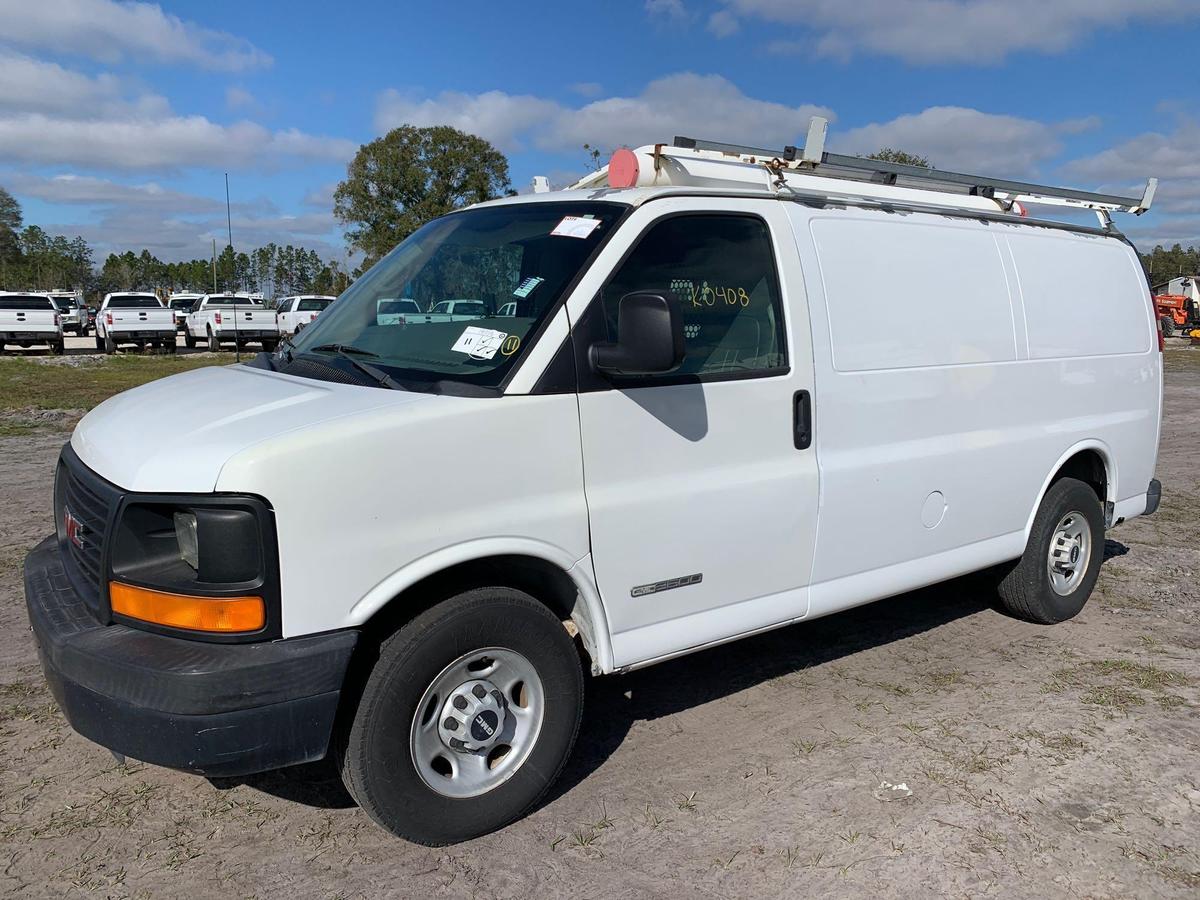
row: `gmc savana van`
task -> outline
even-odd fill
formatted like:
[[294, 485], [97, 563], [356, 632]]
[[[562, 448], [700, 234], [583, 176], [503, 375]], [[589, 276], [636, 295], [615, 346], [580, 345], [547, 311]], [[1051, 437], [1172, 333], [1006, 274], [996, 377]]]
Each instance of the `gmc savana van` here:
[[[1058, 623], [1079, 613], [1097, 580], [1108, 526], [1155, 510], [1162, 382], [1161, 341], [1137, 254], [1111, 225], [1110, 211], [1142, 212], [1150, 200], [1112, 197], [834, 157], [813, 147], [772, 153], [681, 141], [624, 152], [577, 189], [504, 198], [428, 222], [356, 282], [301, 334], [248, 365], [198, 369], [115, 396], [84, 417], [60, 456], [54, 494], [56, 533], [31, 551], [24, 568], [29, 615], [53, 693], [76, 731], [122, 755], [212, 776], [249, 773], [334, 756], [351, 794], [382, 827], [419, 843], [445, 844], [485, 833], [528, 813], [563, 769], [581, 723], [584, 677], [626, 670], [994, 566], [1006, 608], [1031, 622]], [[381, 301], [409, 297], [424, 309], [469, 296], [483, 309], [465, 320], [392, 315]], [[1019, 205], [1031, 201], [1095, 209], [1098, 227], [1029, 220]]]

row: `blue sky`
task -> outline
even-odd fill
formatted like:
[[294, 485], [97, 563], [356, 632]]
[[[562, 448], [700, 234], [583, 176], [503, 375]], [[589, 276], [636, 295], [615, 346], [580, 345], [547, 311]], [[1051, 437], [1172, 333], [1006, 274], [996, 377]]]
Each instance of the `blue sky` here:
[[341, 259], [345, 246], [332, 212], [331, 192], [357, 147], [399, 124], [450, 124], [485, 136], [509, 156], [514, 187], [522, 190], [535, 173], [561, 184], [585, 170], [584, 141], [608, 149], [689, 135], [766, 146], [801, 143], [810, 114], [831, 117], [830, 149], [862, 154], [887, 144], [925, 154], [940, 167], [1130, 192], [1150, 174], [1163, 179], [1154, 213], [1119, 223], [1142, 245], [1200, 242], [1200, 0], [618, 0], [609, 3], [353, 2], [179, 2], [159, 5], [109, 0], [0, 0], [0, 182], [22, 202], [27, 220], [57, 233], [82, 234], [100, 251], [146, 247], [165, 260], [203, 256], [212, 236], [224, 243], [224, 172], [231, 174], [235, 244], [241, 250], [270, 241], [304, 244]]

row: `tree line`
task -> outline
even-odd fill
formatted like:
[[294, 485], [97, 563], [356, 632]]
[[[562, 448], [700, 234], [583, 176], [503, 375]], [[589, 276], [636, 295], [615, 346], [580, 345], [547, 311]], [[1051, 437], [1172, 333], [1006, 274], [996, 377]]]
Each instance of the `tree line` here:
[[22, 227], [23, 217], [19, 202], [0, 186], [0, 290], [80, 289], [90, 301], [108, 292], [130, 290], [211, 292], [215, 290], [261, 293], [269, 298], [298, 293], [340, 294], [349, 284], [352, 276], [335, 260], [323, 260], [317, 251], [301, 247], [271, 243], [248, 252], [236, 252], [228, 244], [214, 262], [210, 257], [178, 262], [163, 262], [146, 250], [110, 254], [97, 269], [92, 248], [83, 237], [52, 236], [35, 224]]

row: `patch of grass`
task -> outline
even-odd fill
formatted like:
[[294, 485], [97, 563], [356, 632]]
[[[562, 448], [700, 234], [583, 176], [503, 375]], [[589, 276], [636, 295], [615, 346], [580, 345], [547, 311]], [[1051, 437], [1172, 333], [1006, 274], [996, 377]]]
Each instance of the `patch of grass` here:
[[0, 437], [20, 437], [27, 436], [36, 432], [39, 428], [31, 424], [19, 423], [6, 423], [0, 422]]
[[[160, 378], [201, 367], [228, 364], [233, 360], [226, 355], [205, 355], [117, 356], [105, 357], [98, 363], [79, 366], [43, 363], [34, 358], [2, 358], [0, 364], [0, 410], [16, 410], [31, 407], [42, 409], [90, 409], [117, 393]], [[20, 424], [8, 427], [27, 427]]]
[[681, 795], [676, 804], [678, 809], [682, 811], [694, 811], [697, 807], [696, 800], [697, 792], [693, 791], [686, 794]]
[[922, 679], [931, 690], [935, 690], [948, 688], [959, 685], [962, 681], [965, 671], [954, 671], [930, 672], [920, 675]]
[[1060, 693], [1070, 689], [1080, 689], [1084, 691], [1080, 699], [1085, 703], [1114, 710], [1124, 710], [1145, 703], [1145, 698], [1139, 691], [1149, 691], [1165, 710], [1185, 705], [1184, 699], [1167, 692], [1166, 688], [1190, 685], [1193, 680], [1187, 676], [1158, 666], [1119, 659], [1091, 661], [1056, 672], [1042, 689], [1043, 693]]

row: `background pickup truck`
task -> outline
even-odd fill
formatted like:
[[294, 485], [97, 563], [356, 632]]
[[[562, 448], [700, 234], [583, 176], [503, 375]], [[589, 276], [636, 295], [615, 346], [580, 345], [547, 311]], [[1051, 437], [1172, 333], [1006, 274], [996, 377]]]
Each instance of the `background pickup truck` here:
[[185, 329], [187, 315], [194, 310], [203, 295], [199, 294], [182, 293], [170, 295], [167, 305], [173, 312], [177, 329], [181, 331]]
[[425, 316], [425, 322], [449, 322], [464, 321], [481, 318], [487, 314], [485, 304], [479, 300], [456, 299], [436, 303]]
[[264, 351], [272, 352], [278, 343], [279, 333], [275, 310], [267, 309], [249, 298], [230, 295], [205, 295], [187, 317], [184, 333], [186, 347], [192, 348], [202, 341], [207, 342], [208, 350], [219, 351], [222, 344], [235, 344], [240, 348], [250, 342], [260, 342]]
[[316, 319], [318, 315], [337, 298], [323, 295], [302, 295], [282, 298], [276, 310], [276, 318], [280, 335], [285, 336], [294, 335]]
[[56, 291], [49, 294], [60, 313], [64, 332], [73, 332], [80, 337], [86, 336], [89, 322], [86, 310], [79, 295], [73, 292]]
[[119, 292], [106, 295], [96, 316], [96, 348], [106, 353], [114, 353], [120, 344], [135, 344], [140, 350], [151, 344], [173, 354], [176, 348], [176, 335], [173, 313], [152, 293]]
[[0, 292], [0, 353], [6, 344], [15, 344], [24, 348], [39, 344], [47, 344], [52, 354], [62, 354], [64, 349], [64, 340], [60, 313], [48, 295]]

